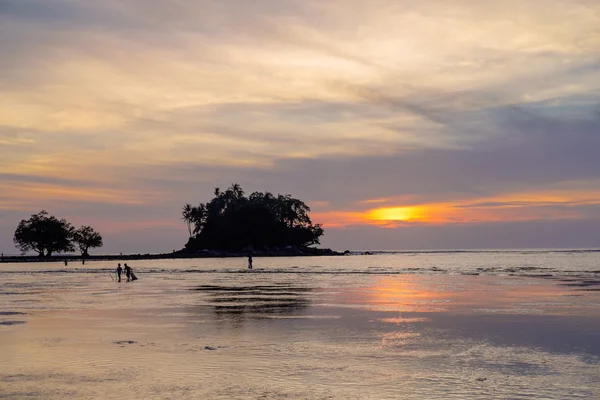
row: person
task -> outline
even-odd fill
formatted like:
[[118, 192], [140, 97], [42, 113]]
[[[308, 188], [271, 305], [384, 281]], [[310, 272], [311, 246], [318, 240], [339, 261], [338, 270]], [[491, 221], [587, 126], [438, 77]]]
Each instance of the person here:
[[252, 264], [253, 262], [252, 255], [249, 255], [248, 258], [248, 269], [252, 269]]
[[131, 281], [131, 269], [126, 262], [124, 265], [124, 269], [127, 279], [128, 282]]
[[118, 278], [118, 282], [121, 282], [121, 275], [123, 270], [120, 263], [119, 263], [116, 271], [117, 273]]
[[68, 266], [68, 260], [66, 259], [64, 259], [64, 265], [67, 266]]

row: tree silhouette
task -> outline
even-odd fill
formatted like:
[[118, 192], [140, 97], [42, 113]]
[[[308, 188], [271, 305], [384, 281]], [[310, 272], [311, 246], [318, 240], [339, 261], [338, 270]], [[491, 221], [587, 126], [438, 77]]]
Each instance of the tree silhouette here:
[[187, 225], [189, 236], [190, 238], [192, 235], [193, 213], [193, 207], [189, 204], [185, 204], [182, 208], [182, 217], [181, 219], [185, 221]]
[[74, 229], [65, 219], [58, 219], [54, 216], [50, 216], [47, 211], [43, 210], [37, 214], [33, 214], [28, 220], [21, 220], [14, 234], [13, 240], [17, 248], [23, 252], [32, 251], [37, 252], [40, 257], [46, 256], [50, 256], [55, 252], [62, 252], [73, 251], [74, 249], [71, 239]]
[[191, 213], [191, 218], [194, 225], [193, 233], [194, 235], [200, 232], [204, 227], [206, 223], [208, 215], [208, 210], [205, 204], [200, 203], [197, 207], [193, 207]]
[[289, 194], [275, 196], [269, 192], [254, 192], [246, 198], [240, 184], [234, 183], [225, 192], [215, 187], [213, 199], [206, 203], [201, 203], [196, 207], [184, 205], [182, 215], [185, 222], [190, 221], [195, 226], [185, 247], [190, 250], [209, 249], [217, 249], [238, 251], [251, 246], [255, 249], [273, 247], [296, 246], [304, 247], [319, 243], [319, 238], [324, 234], [320, 224], [313, 224], [308, 214], [311, 210], [305, 203]]
[[73, 232], [72, 239], [79, 249], [81, 253], [84, 258], [89, 256], [88, 251], [91, 248], [95, 248], [103, 246], [103, 240], [100, 234], [94, 231], [91, 227], [87, 226], [83, 226]]

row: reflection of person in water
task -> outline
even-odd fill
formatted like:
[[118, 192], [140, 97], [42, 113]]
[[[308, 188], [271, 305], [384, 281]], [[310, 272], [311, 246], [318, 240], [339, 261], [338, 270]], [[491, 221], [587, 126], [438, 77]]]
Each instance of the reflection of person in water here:
[[253, 262], [252, 255], [249, 255], [248, 258], [248, 269], [252, 269], [252, 264]]

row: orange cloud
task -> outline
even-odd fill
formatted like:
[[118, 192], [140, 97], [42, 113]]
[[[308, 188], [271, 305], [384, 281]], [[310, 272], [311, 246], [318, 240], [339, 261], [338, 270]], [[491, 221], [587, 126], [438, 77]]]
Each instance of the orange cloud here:
[[357, 225], [364, 224], [365, 222], [364, 214], [362, 212], [342, 211], [329, 211], [327, 212], [315, 212], [311, 213], [311, 218], [314, 222], [321, 223], [325, 227], [342, 227], [352, 225]]
[[[349, 211], [336, 211], [316, 213], [314, 220], [318, 222], [322, 222], [325, 227], [341, 227], [353, 225], [374, 225], [386, 228], [393, 228], [404, 225], [421, 224], [443, 224], [515, 221], [525, 221], [559, 219], [579, 219], [584, 217], [577, 206], [596, 205], [600, 204], [600, 192], [585, 190], [562, 189], [564, 190], [512, 193], [492, 197], [458, 200], [450, 202], [428, 203], [379, 207], [365, 210]], [[378, 203], [378, 198], [374, 201], [361, 201], [359, 205]]]

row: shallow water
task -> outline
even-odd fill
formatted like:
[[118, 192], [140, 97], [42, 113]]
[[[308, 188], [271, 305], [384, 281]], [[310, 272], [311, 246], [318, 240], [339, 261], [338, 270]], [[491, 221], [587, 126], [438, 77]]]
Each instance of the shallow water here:
[[486, 252], [482, 253], [426, 253], [339, 257], [256, 258], [252, 272], [245, 269], [245, 259], [150, 260], [130, 262], [140, 281], [116, 283], [108, 273], [114, 268], [105, 262], [63, 265], [58, 263], [0, 264], [0, 398], [217, 399], [411, 399], [600, 398], [600, 294], [596, 279], [600, 256], [597, 252]]

